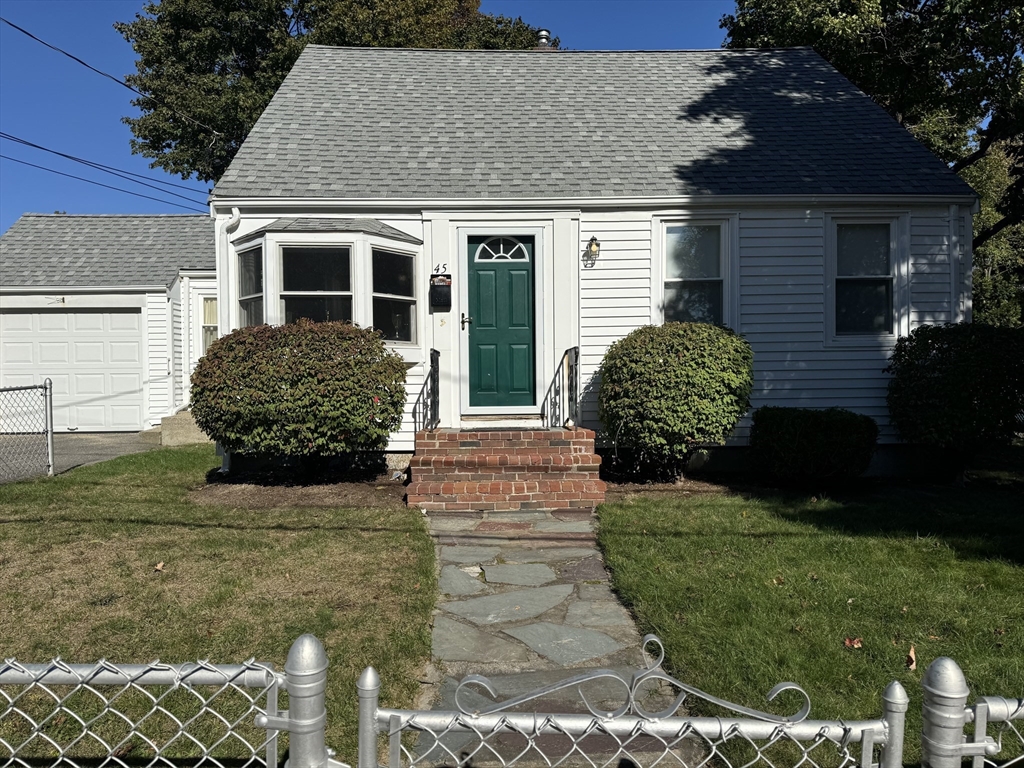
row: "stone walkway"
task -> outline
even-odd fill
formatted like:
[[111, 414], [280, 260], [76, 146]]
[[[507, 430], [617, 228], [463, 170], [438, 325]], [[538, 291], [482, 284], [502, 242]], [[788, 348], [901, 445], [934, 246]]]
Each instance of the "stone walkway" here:
[[[434, 616], [433, 654], [441, 688], [433, 697], [434, 709], [452, 709], [455, 683], [470, 672], [490, 677], [501, 699], [531, 690], [591, 668], [633, 670], [642, 664], [640, 638], [632, 620], [611, 591], [607, 572], [596, 544], [592, 513], [487, 512], [483, 513], [429, 513], [429, 528], [437, 543], [440, 566], [440, 600]], [[577, 692], [570, 689], [561, 711], [572, 711]]]

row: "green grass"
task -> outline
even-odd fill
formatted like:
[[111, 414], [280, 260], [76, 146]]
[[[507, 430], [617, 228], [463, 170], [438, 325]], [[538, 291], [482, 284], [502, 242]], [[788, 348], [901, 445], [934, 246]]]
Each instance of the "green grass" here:
[[[791, 695], [768, 705], [764, 696], [779, 681], [794, 681], [810, 693], [813, 719], [878, 718], [883, 690], [892, 679], [902, 682], [912, 699], [908, 717], [907, 760], [918, 759], [922, 676], [932, 659], [949, 655], [961, 665], [974, 695], [1024, 696], [1024, 494], [1012, 488], [901, 487], [865, 484], [865, 490], [831, 498], [755, 491], [645, 499], [642, 494], [600, 507], [600, 541], [613, 574], [614, 587], [637, 616], [641, 630], [656, 633], [666, 643], [666, 666], [683, 681], [730, 701], [779, 713], [794, 713], [800, 706]], [[911, 646], [916, 649], [917, 669], [911, 672], [905, 663]], [[845, 647], [846, 638], [862, 640], [861, 649]]]
[[0, 485], [0, 656], [38, 663], [59, 655], [67, 662], [91, 662], [104, 657], [116, 662], [187, 661], [240, 662], [252, 657], [283, 667], [291, 641], [307, 631], [323, 640], [330, 660], [328, 687], [328, 742], [344, 761], [355, 762], [357, 703], [355, 682], [364, 667], [371, 664], [381, 673], [384, 706], [409, 706], [419, 689], [417, 673], [430, 651], [429, 621], [436, 594], [433, 547], [419, 512], [400, 509], [251, 509], [198, 505], [189, 496], [218, 462], [210, 446], [152, 451], [78, 469], [54, 479]]

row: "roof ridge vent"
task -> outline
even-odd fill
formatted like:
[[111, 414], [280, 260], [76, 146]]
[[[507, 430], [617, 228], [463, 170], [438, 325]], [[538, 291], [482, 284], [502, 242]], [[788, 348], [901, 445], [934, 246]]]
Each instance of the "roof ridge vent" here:
[[550, 31], [546, 29], [539, 29], [537, 32], [537, 45], [535, 50], [551, 50], [551, 38]]

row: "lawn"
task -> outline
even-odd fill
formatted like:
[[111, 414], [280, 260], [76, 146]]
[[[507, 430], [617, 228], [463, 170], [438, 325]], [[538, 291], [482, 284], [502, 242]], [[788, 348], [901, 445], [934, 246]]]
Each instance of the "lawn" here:
[[[1024, 495], [1019, 488], [975, 485], [963, 488], [882, 484], [865, 481], [860, 490], [827, 497], [750, 488], [656, 498], [639, 493], [601, 507], [599, 537], [618, 592], [637, 618], [642, 632], [654, 632], [666, 643], [666, 666], [680, 679], [717, 696], [754, 708], [790, 714], [800, 707], [792, 696], [767, 705], [765, 695], [778, 681], [795, 681], [810, 694], [813, 719], [875, 718], [881, 714], [880, 694], [891, 680], [900, 680], [910, 695], [906, 760], [918, 760], [922, 674], [935, 657], [950, 656], [962, 666], [973, 695], [1024, 696]], [[913, 647], [918, 668], [909, 670], [906, 657]], [[717, 714], [707, 704], [701, 714]]]
[[272, 508], [253, 508], [250, 494], [218, 493], [213, 504], [196, 502], [209, 470], [219, 464], [211, 447], [191, 447], [138, 454], [79, 469], [53, 479], [0, 485], [0, 657], [40, 663], [58, 655], [68, 662], [91, 662], [104, 657], [117, 662], [208, 660], [233, 664], [254, 657], [282, 668], [291, 642], [306, 631], [322, 639], [329, 657], [327, 741], [344, 761], [356, 762], [357, 679], [364, 666], [372, 664], [381, 674], [384, 706], [409, 706], [418, 692], [419, 671], [430, 651], [429, 622], [435, 595], [433, 547], [420, 514], [393, 504], [364, 508], [296, 507], [284, 505], [278, 488]]

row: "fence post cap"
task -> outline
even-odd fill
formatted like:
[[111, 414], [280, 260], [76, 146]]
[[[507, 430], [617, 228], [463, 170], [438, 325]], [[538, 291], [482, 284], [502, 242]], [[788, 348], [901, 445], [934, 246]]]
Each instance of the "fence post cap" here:
[[285, 672], [289, 674], [313, 674], [322, 672], [329, 666], [325, 650], [318, 638], [311, 634], [304, 634], [294, 641], [289, 651], [285, 666]]
[[909, 697], [904, 687], [899, 681], [893, 680], [887, 687], [884, 692], [882, 697], [884, 701], [890, 709], [905, 712], [909, 706]]
[[357, 682], [357, 689], [360, 691], [376, 691], [380, 686], [380, 679], [378, 674], [372, 666], [368, 666], [363, 672]]
[[970, 692], [964, 675], [958, 664], [952, 659], [948, 657], [938, 657], [929, 666], [922, 681], [922, 686], [925, 691], [935, 696], [950, 698], [966, 698]]

